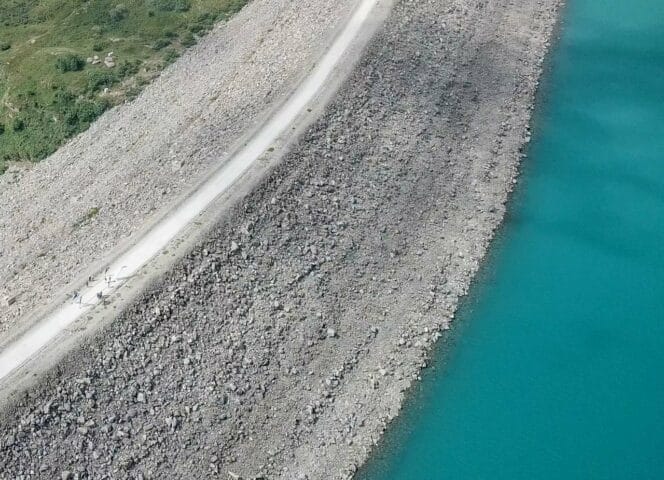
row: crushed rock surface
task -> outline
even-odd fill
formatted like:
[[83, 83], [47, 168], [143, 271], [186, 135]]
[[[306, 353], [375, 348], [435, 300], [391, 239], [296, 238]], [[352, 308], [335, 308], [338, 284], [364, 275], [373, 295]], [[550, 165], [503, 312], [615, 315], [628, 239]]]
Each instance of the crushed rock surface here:
[[48, 378], [0, 417], [0, 478], [250, 478], [317, 479], [350, 478], [367, 457], [425, 363], [428, 350], [452, 320], [459, 296], [464, 295], [501, 217], [529, 134], [527, 127], [541, 65], [557, 15], [558, 0], [401, 0], [338, 96], [280, 164], [194, 250], [118, 318], [102, 336], [83, 345]]
[[57, 295], [91, 265], [101, 261], [108, 251], [127, 242], [131, 236], [170, 208], [233, 148], [235, 143], [263, 119], [264, 112], [279, 104], [308, 71], [356, 4], [357, 0], [254, 0], [229, 22], [218, 26], [152, 83], [136, 100], [107, 112], [84, 133], [76, 137], [46, 160], [33, 166], [15, 165], [0, 179], [0, 342], [22, 327], [28, 313]]

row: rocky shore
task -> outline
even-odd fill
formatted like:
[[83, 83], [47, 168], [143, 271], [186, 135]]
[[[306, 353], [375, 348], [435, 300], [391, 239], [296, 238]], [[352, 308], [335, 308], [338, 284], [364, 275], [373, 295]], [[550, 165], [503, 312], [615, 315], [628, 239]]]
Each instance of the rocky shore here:
[[541, 66], [557, 16], [558, 0], [401, 0], [332, 104], [271, 173], [226, 216], [198, 246], [118, 317], [102, 336], [84, 343], [47, 378], [0, 416], [0, 478], [253, 478], [316, 479], [349, 478], [366, 459], [389, 421], [397, 415], [406, 393], [425, 365], [428, 349], [452, 321], [459, 297], [464, 294], [505, 211], [504, 205], [516, 177]]

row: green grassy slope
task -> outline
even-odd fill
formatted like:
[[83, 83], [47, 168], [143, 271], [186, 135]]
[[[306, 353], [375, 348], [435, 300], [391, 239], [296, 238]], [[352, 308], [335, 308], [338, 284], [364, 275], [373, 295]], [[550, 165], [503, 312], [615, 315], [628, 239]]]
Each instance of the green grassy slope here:
[[[87, 128], [89, 124], [109, 107], [137, 94], [140, 88], [187, 47], [192, 45], [218, 21], [226, 19], [245, 5], [248, 0], [0, 0], [0, 173], [9, 161], [36, 161], [50, 154], [67, 138]], [[109, 68], [103, 64], [108, 52], [113, 52], [115, 67]], [[97, 55], [100, 62], [93, 65], [87, 61]]]

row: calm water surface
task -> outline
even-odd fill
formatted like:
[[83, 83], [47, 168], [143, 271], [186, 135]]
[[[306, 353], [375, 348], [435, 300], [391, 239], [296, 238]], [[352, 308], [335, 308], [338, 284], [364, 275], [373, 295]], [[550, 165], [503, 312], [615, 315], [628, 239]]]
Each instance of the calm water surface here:
[[664, 479], [664, 0], [568, 0], [560, 40], [552, 54], [535, 120], [535, 134], [519, 190], [513, 199], [506, 224], [450, 338], [442, 344], [435, 363], [369, 465], [358, 477], [364, 480], [403, 479]]

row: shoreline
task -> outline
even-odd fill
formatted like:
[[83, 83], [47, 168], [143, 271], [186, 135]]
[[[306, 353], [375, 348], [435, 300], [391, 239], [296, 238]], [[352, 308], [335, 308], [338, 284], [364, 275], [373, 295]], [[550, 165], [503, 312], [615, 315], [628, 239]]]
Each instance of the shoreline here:
[[[54, 374], [4, 415], [0, 449], [0, 465], [7, 476], [46, 466], [43, 475], [59, 475], [58, 469], [96, 477], [115, 472], [129, 478], [158, 478], [169, 474], [212, 478], [232, 474], [247, 478], [349, 478], [367, 457], [391, 419], [395, 418], [441, 330], [450, 326], [460, 296], [464, 295], [504, 214], [506, 200], [516, 177], [542, 63], [556, 18], [557, 0], [542, 0], [519, 6], [499, 1], [485, 7], [461, 0], [444, 4], [448, 10], [440, 16], [440, 2], [399, 3], [336, 98], [280, 164], [196, 248], [119, 317], [105, 332], [113, 344], [98, 338], [86, 342]], [[441, 50], [424, 49], [439, 37]]]

